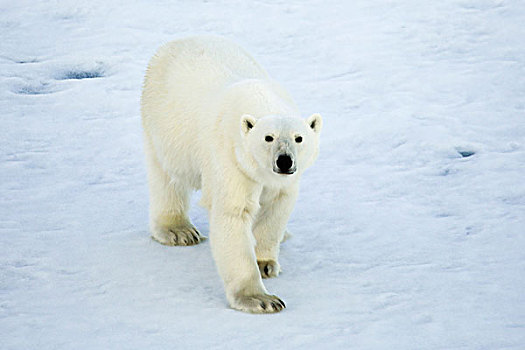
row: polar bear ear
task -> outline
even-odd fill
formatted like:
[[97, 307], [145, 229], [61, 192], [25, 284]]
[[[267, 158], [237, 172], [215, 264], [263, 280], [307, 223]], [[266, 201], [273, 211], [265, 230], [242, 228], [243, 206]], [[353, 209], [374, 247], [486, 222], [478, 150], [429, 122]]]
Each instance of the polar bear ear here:
[[314, 114], [313, 114], [309, 117], [306, 120], [307, 125], [316, 133], [319, 133], [322, 127], [322, 118], [320, 114], [316, 113]]
[[256, 120], [253, 116], [246, 114], [244, 114], [241, 118], [241, 130], [244, 136], [246, 134], [255, 126]]

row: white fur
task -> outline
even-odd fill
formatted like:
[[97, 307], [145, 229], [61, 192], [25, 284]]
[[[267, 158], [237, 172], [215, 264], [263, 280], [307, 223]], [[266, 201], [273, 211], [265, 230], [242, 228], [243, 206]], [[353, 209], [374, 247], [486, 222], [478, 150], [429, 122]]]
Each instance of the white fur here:
[[[269, 278], [279, 273], [278, 255], [280, 243], [283, 239], [287, 221], [295, 203], [300, 176], [317, 157], [319, 136], [322, 120], [317, 114], [305, 119], [301, 119], [291, 98], [251, 57], [238, 46], [222, 38], [210, 37], [196, 37], [172, 42], [162, 46], [150, 62], [145, 79], [142, 98], [142, 113], [150, 192], [150, 227], [153, 238], [164, 244], [181, 245], [199, 243], [203, 238], [193, 226], [187, 215], [191, 190], [203, 189], [201, 204], [209, 210], [211, 248], [220, 274], [224, 283], [228, 301], [233, 308], [251, 312], [274, 312], [283, 309], [277, 297], [268, 295], [261, 279], [259, 268], [269, 262]], [[291, 176], [275, 173], [276, 157], [284, 152], [293, 158], [296, 171]], [[274, 138], [273, 142], [264, 141], [268, 134]], [[302, 137], [302, 143], [295, 142], [297, 135]]]

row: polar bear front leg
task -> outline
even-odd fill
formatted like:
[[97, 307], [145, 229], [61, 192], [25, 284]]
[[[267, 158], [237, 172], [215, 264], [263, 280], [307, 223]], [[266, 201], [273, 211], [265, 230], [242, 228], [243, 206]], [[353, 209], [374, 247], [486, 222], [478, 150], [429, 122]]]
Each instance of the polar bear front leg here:
[[150, 229], [152, 238], [162, 244], [173, 246], [178, 245], [187, 246], [197, 244], [201, 242], [205, 239], [193, 225], [190, 220], [187, 214], [191, 187], [182, 180], [173, 179], [165, 172], [156, 156], [150, 141], [145, 134], [145, 148], [147, 164], [149, 189], [150, 201], [149, 205], [150, 217]]
[[254, 240], [251, 230], [252, 221], [249, 215], [232, 215], [214, 204], [210, 217], [210, 240], [212, 251], [217, 267], [225, 286], [226, 296], [231, 307], [245, 312], [256, 313], [269, 313], [278, 312], [285, 308], [284, 302], [276, 296], [269, 294], [263, 284], [256, 261], [254, 249]]
[[255, 251], [258, 265], [262, 278], [266, 278], [277, 277], [281, 271], [280, 265], [278, 261], [278, 257], [280, 249], [280, 244], [283, 240], [286, 229], [287, 222], [292, 211], [297, 197], [298, 190], [297, 186], [286, 190], [274, 191], [265, 189], [261, 196], [261, 207], [253, 227], [253, 233], [256, 240]]

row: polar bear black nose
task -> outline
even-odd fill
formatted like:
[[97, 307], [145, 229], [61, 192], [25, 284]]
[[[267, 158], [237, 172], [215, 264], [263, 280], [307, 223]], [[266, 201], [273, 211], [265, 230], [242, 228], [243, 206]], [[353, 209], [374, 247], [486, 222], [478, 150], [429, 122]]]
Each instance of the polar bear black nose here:
[[286, 154], [283, 154], [278, 156], [276, 163], [277, 166], [281, 172], [286, 173], [290, 172], [291, 167], [292, 169], [293, 162], [290, 156]]

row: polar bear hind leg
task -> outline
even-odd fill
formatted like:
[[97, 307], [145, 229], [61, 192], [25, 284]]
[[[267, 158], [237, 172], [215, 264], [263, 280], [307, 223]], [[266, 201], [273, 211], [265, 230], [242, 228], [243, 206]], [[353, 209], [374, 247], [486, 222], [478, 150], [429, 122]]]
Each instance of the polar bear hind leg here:
[[178, 245], [183, 246], [196, 245], [207, 238], [201, 235], [191, 222], [187, 214], [189, 206], [189, 201], [192, 188], [183, 181], [179, 181], [170, 177], [162, 168], [152, 148], [152, 146], [146, 136], [145, 148], [149, 180], [150, 204], [150, 230], [153, 239], [164, 245], [174, 246]]

